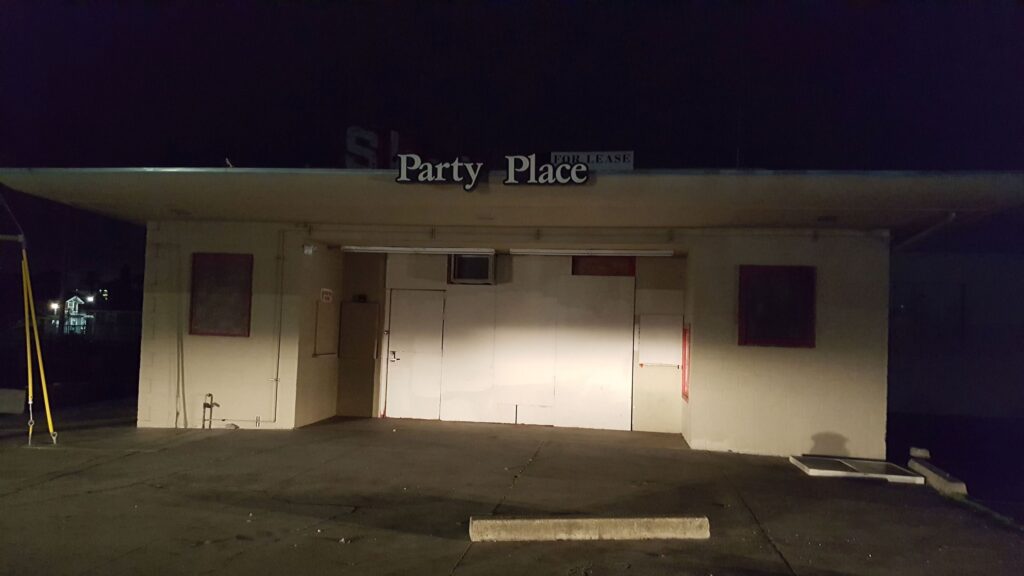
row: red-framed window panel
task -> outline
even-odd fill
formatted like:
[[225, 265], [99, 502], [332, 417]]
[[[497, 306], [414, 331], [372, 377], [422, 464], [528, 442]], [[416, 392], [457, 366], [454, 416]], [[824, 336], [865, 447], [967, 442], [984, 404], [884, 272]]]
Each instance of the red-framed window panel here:
[[193, 253], [192, 260], [190, 314], [189, 334], [193, 335], [243, 337], [250, 337], [254, 258], [252, 254], [218, 253]]
[[681, 369], [682, 373], [682, 398], [688, 402], [690, 394], [690, 378], [689, 380], [690, 368], [691, 330], [689, 325], [684, 325], [682, 335], [682, 365]]
[[581, 255], [572, 257], [572, 275], [585, 276], [635, 276], [636, 270], [636, 258], [632, 256], [601, 256]]
[[759, 346], [813, 348], [816, 344], [816, 268], [811, 266], [775, 266], [745, 265], [739, 267], [738, 345]]

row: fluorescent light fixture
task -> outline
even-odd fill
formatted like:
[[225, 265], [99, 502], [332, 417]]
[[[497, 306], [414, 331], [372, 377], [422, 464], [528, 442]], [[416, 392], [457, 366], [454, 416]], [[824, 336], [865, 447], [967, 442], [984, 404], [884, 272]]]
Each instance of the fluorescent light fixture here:
[[569, 250], [539, 249], [510, 249], [509, 253], [513, 255], [561, 256], [625, 256], [648, 257], [670, 257], [674, 255], [674, 251], [670, 250], [611, 250], [591, 249]]
[[348, 252], [377, 253], [425, 254], [440, 254], [444, 255], [453, 254], [470, 254], [491, 255], [495, 254], [495, 249], [479, 248], [438, 248], [416, 247], [374, 246], [343, 246], [342, 250]]

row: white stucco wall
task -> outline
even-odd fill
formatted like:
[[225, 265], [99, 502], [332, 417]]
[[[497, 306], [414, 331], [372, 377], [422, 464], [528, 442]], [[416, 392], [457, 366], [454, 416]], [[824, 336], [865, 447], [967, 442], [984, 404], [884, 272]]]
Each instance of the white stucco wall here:
[[316, 342], [318, 303], [323, 288], [333, 291], [332, 304], [321, 320], [333, 323], [333, 329], [337, 330], [340, 319], [338, 315], [340, 308], [342, 269], [342, 255], [339, 249], [307, 242], [313, 249], [312, 254], [303, 254], [301, 258], [297, 258], [297, 265], [290, 269], [298, 283], [298, 305], [299, 327], [297, 393], [296, 398], [295, 426], [301, 426], [329, 418], [337, 414], [338, 375], [339, 363], [336, 345], [332, 352], [325, 349], [318, 355], [315, 349]]
[[[885, 456], [887, 376], [888, 268], [889, 252], [886, 237], [865, 235], [710, 235], [690, 239], [688, 253], [688, 290], [692, 299], [692, 342], [690, 444], [695, 448], [775, 455], [802, 453], [826, 453], [878, 458]], [[817, 270], [816, 321], [816, 345], [813, 349], [745, 346], [737, 345], [738, 266], [746, 264], [815, 266]]]
[[[139, 392], [138, 423], [140, 427], [200, 427], [205, 394], [214, 393], [214, 401], [221, 405], [214, 410], [215, 428], [231, 423], [247, 428], [259, 426], [263, 428], [294, 428], [295, 424], [299, 340], [299, 282], [294, 270], [300, 263], [303, 230], [287, 225], [242, 223], [182, 222], [152, 222], [148, 224]], [[254, 258], [250, 337], [197, 336], [189, 334], [189, 312], [191, 256], [194, 252], [219, 252], [252, 254]]]
[[[841, 453], [869, 457], [884, 457], [888, 307], [888, 247], [885, 235], [843, 232], [813, 234], [795, 231], [708, 231], [684, 234], [657, 244], [637, 245], [608, 232], [589, 241], [582, 231], [569, 246], [549, 238], [536, 247], [671, 249], [686, 256], [685, 316], [693, 331], [690, 402], [679, 404], [680, 430], [694, 448], [778, 455], [807, 452]], [[139, 426], [199, 426], [203, 395], [211, 391], [220, 405], [214, 416], [252, 428], [258, 415], [265, 428], [290, 428], [330, 416], [328, 407], [337, 405], [337, 358], [309, 356], [302, 334], [309, 330], [310, 303], [326, 283], [340, 287], [340, 271], [326, 260], [303, 260], [302, 245], [311, 233], [305, 228], [271, 224], [164, 222], [149, 225], [139, 401]], [[816, 348], [804, 349], [738, 346], [737, 341], [738, 266], [746, 264], [815, 266], [817, 270]], [[251, 337], [247, 339], [188, 335], [190, 254], [201, 251], [252, 253], [255, 259]], [[389, 286], [446, 290], [444, 256], [388, 259]], [[471, 240], [440, 239], [453, 245], [501, 246], [500, 232], [478, 233]]]

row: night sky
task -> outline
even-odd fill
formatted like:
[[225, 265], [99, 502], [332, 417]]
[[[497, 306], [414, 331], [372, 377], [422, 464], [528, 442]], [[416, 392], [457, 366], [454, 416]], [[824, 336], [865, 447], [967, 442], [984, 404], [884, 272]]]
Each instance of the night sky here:
[[[238, 167], [345, 168], [347, 128], [357, 125], [381, 134], [400, 133], [399, 149], [436, 158], [463, 156], [497, 165], [504, 154], [576, 150], [635, 150], [637, 169], [1024, 170], [1024, 3], [820, 1], [808, 2], [426, 2], [28, 2], [0, 0], [0, 167], [225, 166], [225, 157]], [[8, 192], [32, 242], [36, 270], [53, 275], [76, 271], [110, 276], [127, 264], [136, 272], [142, 270], [142, 229]], [[1003, 249], [1020, 243], [1020, 211], [982, 243]], [[0, 272], [16, 274], [17, 257], [2, 257]], [[381, 160], [386, 163], [388, 144], [381, 142]]]
[[464, 155], [492, 162], [504, 154], [570, 150], [636, 150], [637, 168], [688, 168], [975, 170], [1024, 170], [1024, 4], [1017, 2], [712, 2], [517, 2], [431, 3], [235, 2], [3, 2], [0, 6], [0, 166], [224, 166], [224, 157], [243, 167], [345, 167], [345, 130], [352, 125], [401, 133], [401, 148], [437, 157]]

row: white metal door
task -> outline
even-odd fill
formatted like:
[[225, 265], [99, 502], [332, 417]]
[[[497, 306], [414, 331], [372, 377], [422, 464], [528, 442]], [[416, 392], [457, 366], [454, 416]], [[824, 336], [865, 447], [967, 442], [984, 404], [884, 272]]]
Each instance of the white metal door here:
[[387, 383], [385, 415], [391, 417], [439, 419], [442, 358], [442, 338], [445, 295], [444, 291], [395, 289], [391, 291]]

